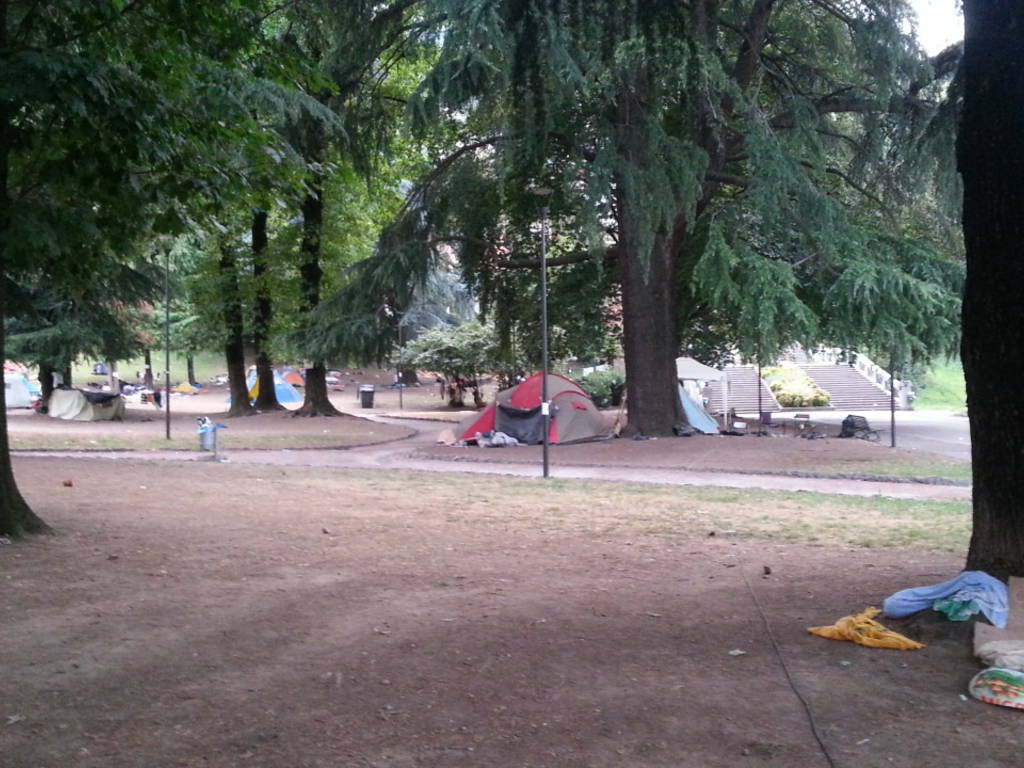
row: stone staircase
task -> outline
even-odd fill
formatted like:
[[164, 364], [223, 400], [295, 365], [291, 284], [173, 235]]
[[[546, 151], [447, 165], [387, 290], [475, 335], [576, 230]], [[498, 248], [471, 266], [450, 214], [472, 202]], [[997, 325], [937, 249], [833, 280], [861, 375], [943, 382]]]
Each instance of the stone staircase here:
[[[888, 410], [890, 406], [890, 396], [884, 387], [875, 384], [857, 369], [845, 363], [839, 364], [804, 364], [798, 366], [823, 389], [831, 394], [831, 408], [842, 410]], [[898, 397], [895, 407], [900, 408]]]
[[[758, 414], [758, 387], [760, 384], [762, 409], [766, 412], [779, 411], [780, 407], [771, 391], [757, 376], [757, 368], [752, 366], [728, 366], [723, 369], [727, 372], [730, 386], [729, 390], [728, 407], [741, 414]], [[708, 409], [712, 413], [723, 413], [724, 405], [721, 383], [716, 381], [711, 383], [710, 403]]]

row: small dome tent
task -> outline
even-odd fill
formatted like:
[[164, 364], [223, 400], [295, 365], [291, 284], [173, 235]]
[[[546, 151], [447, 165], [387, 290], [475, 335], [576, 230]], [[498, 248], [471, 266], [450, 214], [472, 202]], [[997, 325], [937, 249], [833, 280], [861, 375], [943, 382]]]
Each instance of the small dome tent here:
[[[542, 373], [537, 373], [515, 386], [498, 393], [494, 401], [482, 411], [463, 420], [455, 430], [456, 439], [466, 441], [475, 439], [476, 434], [497, 431], [503, 432], [523, 443], [536, 444], [543, 442], [543, 417], [541, 407]], [[551, 407], [549, 442], [553, 444], [563, 444], [604, 438], [610, 434], [610, 429], [603, 416], [583, 389], [574, 381], [558, 374], [547, 374], [547, 393]]]

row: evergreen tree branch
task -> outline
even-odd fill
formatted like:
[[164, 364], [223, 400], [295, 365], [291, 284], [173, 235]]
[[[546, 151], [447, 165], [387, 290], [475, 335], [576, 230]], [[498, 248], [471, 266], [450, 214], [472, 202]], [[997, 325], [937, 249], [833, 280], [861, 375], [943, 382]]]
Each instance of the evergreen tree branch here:
[[55, 48], [59, 48], [81, 40], [114, 25], [131, 12], [135, 10], [144, 4], [146, 0], [129, 0], [121, 10], [116, 15], [105, 21], [92, 26], [83, 30], [76, 34], [54, 42], [50, 47]]
[[439, 161], [417, 186], [415, 192], [409, 195], [400, 210], [397, 218], [403, 216], [412, 205], [416, 204], [426, 191], [441, 177], [463, 156], [480, 148], [511, 140], [512, 136], [498, 134], [460, 147]]

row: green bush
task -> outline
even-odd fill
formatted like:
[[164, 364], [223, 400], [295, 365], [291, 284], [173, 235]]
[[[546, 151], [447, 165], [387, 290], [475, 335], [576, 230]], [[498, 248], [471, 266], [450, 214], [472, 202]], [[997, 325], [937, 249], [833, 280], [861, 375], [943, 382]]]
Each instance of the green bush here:
[[625, 385], [625, 377], [621, 371], [614, 369], [609, 370], [594, 372], [585, 376], [581, 380], [581, 384], [596, 406], [600, 408], [620, 406]]
[[781, 407], [825, 407], [830, 405], [830, 394], [819, 387], [800, 368], [784, 367], [769, 367], [762, 371], [762, 375]]

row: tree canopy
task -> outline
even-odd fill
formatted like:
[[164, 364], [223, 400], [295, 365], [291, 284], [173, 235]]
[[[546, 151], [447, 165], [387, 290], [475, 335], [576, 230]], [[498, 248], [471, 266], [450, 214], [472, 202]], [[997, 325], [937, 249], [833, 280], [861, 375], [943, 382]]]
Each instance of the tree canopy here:
[[944, 91], [956, 55], [927, 60], [902, 30], [908, 7], [901, 1], [848, 3], [694, 2], [435, 0], [430, 7], [446, 20], [442, 54], [411, 105], [416, 125], [454, 137], [454, 147], [438, 157], [385, 237], [375, 264], [366, 266], [367, 296], [398, 291], [450, 253], [503, 332], [515, 327], [538, 265], [539, 189], [550, 189], [552, 290], [563, 280], [574, 282], [572, 311], [588, 312], [599, 333], [621, 333], [628, 375], [631, 427], [639, 432], [668, 433], [678, 417], [672, 360], [700, 330], [717, 326], [748, 358], [767, 359], [793, 340], [875, 348], [910, 359], [955, 346], [961, 267], [940, 235], [952, 223], [938, 203], [946, 188], [932, 184], [938, 169], [950, 167], [952, 132]]

